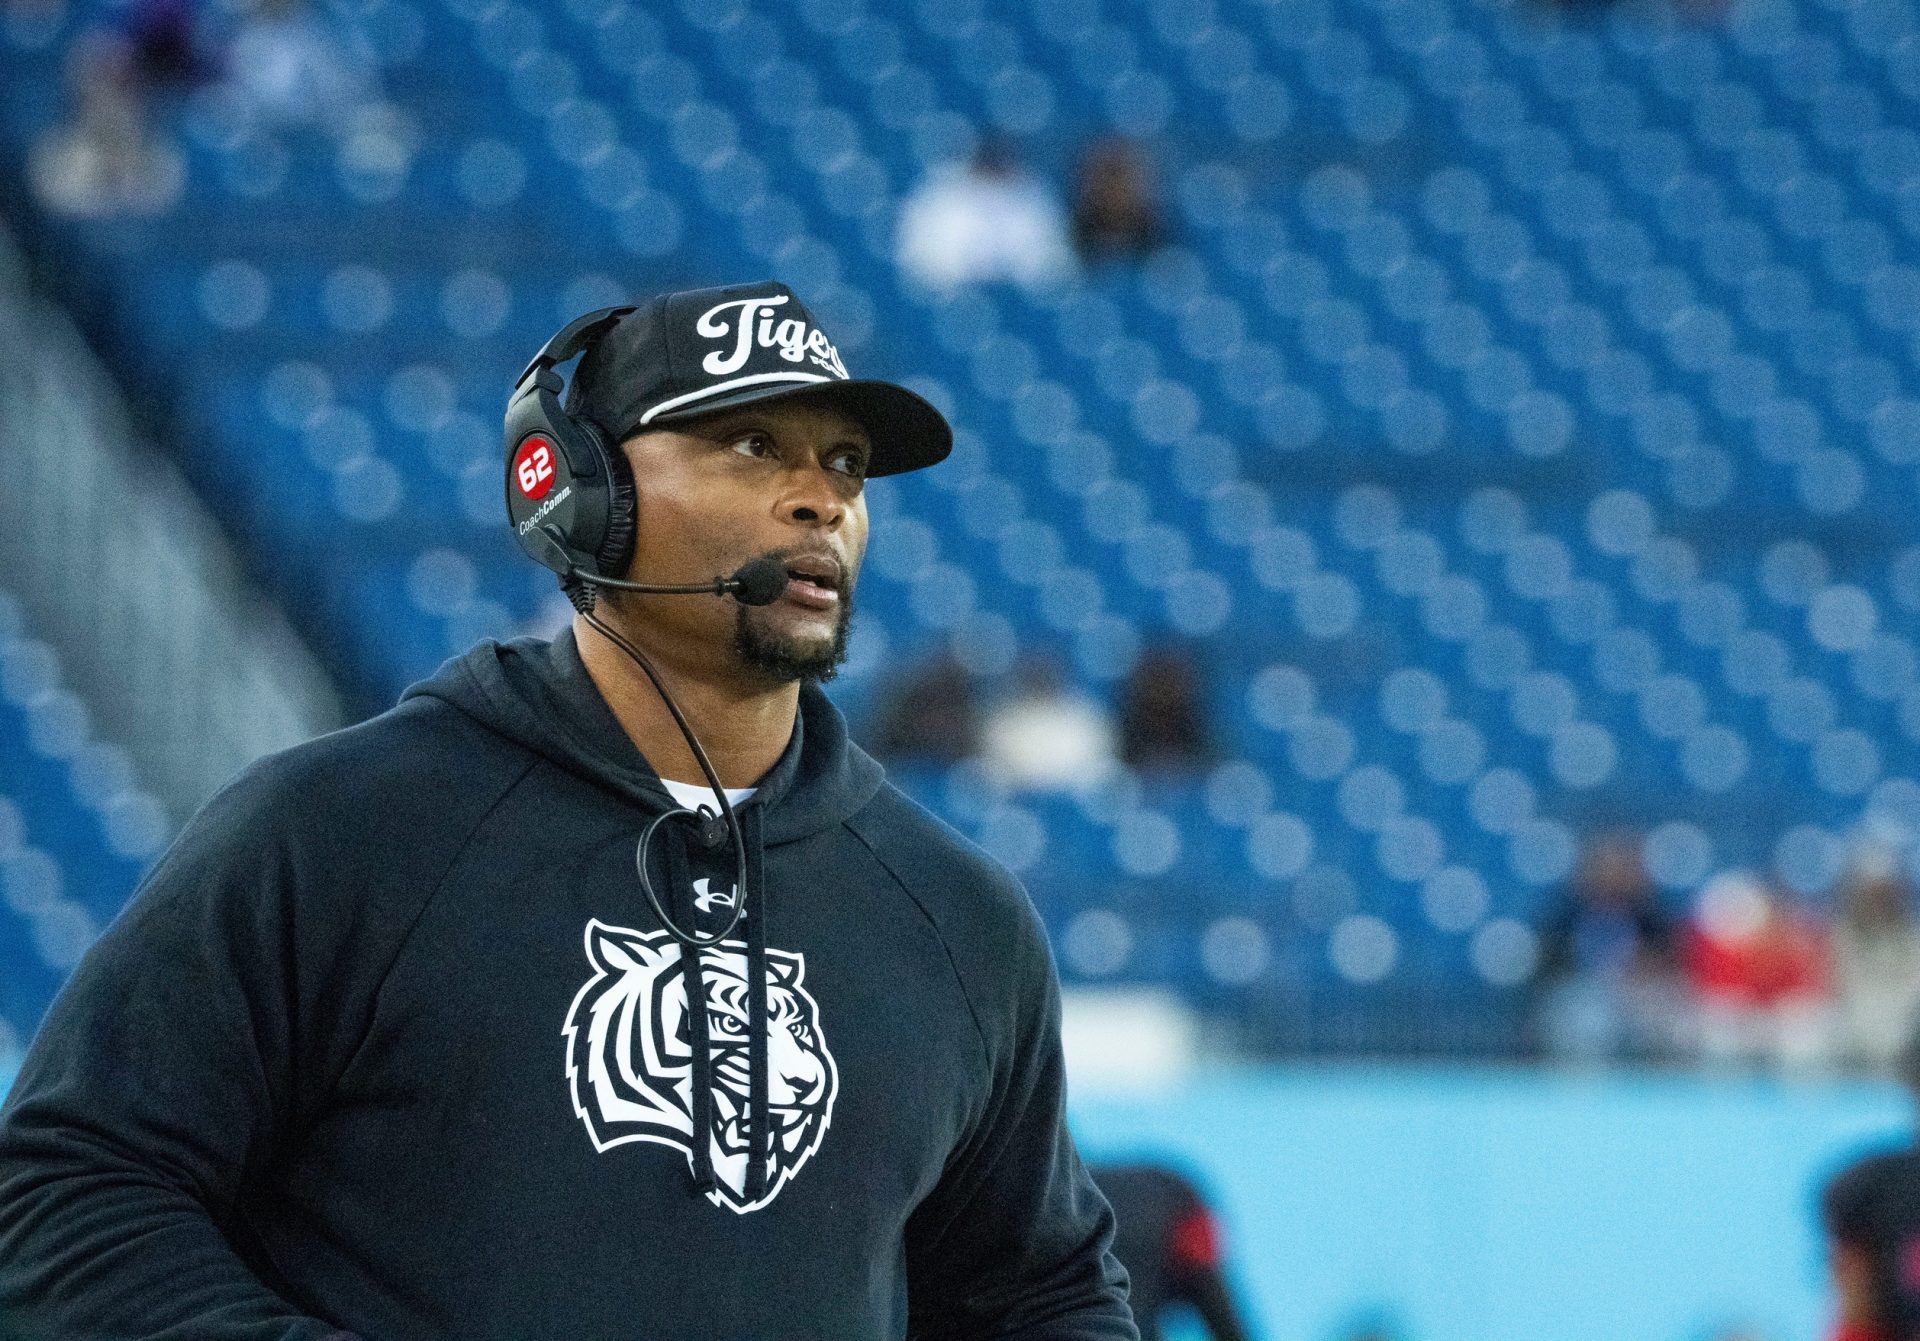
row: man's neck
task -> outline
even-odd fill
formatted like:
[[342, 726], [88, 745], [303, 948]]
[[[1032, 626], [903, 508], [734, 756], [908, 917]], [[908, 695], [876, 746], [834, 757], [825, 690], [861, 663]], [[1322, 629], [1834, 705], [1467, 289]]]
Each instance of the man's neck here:
[[[680, 666], [633, 635], [633, 630], [608, 622], [646, 655], [699, 739], [724, 788], [754, 787], [779, 759], [791, 737], [798, 708], [798, 682], [770, 684], [747, 676], [714, 676]], [[705, 777], [677, 724], [644, 672], [603, 635], [577, 616], [574, 621], [575, 640], [588, 674], [620, 725], [660, 778], [704, 783]]]

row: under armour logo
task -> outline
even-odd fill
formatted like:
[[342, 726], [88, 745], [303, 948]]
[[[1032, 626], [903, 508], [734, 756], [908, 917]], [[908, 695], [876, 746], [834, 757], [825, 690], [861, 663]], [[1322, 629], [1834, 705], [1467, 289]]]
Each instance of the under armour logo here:
[[714, 888], [711, 881], [704, 876], [693, 881], [694, 899], [695, 906], [701, 913], [711, 913], [715, 907], [733, 908], [735, 904], [735, 892], [731, 887]]

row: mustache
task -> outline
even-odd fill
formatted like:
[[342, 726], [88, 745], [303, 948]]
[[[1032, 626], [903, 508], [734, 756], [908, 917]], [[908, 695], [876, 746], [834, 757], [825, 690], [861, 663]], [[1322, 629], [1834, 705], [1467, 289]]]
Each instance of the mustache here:
[[823, 560], [833, 564], [835, 573], [832, 588], [843, 596], [849, 595], [857, 577], [857, 567], [834, 548], [817, 546], [791, 546], [769, 550], [754, 556], [752, 562], [764, 560], [773, 562], [785, 568], [800, 560]]

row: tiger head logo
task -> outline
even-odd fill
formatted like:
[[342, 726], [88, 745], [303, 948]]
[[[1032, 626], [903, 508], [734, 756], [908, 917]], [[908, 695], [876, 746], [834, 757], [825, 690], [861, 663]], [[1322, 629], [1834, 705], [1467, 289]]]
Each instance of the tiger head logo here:
[[[692, 1164], [692, 1048], [683, 947], [665, 931], [643, 933], [594, 921], [585, 930], [585, 952], [595, 972], [574, 999], [563, 1031], [568, 1041], [567, 1071], [574, 1107], [600, 1153], [627, 1142], [649, 1142], [679, 1148]], [[837, 1086], [837, 1068], [823, 1037], [816, 1003], [804, 987], [804, 956], [770, 948], [766, 953], [769, 1161], [765, 1193], [754, 1201], [746, 1198], [750, 1137], [749, 983], [746, 944], [732, 939], [700, 952], [707, 995], [714, 1123], [710, 1152], [717, 1187], [709, 1199], [742, 1214], [766, 1206], [814, 1153], [829, 1127]]]

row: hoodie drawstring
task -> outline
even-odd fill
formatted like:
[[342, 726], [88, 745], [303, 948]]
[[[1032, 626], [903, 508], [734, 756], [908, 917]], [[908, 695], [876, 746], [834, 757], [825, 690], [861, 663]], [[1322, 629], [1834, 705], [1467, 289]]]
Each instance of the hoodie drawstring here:
[[[683, 977], [685, 981], [691, 1053], [690, 1100], [692, 1176], [695, 1191], [704, 1195], [716, 1187], [711, 1157], [712, 1110], [711, 1081], [711, 1033], [701, 950], [682, 944]], [[678, 914], [683, 899], [689, 914], [686, 925], [698, 927], [684, 830], [678, 824], [669, 824], [665, 843], [669, 896]]]
[[[746, 929], [749, 1089], [747, 1124], [749, 1153], [743, 1193], [748, 1202], [758, 1201], [766, 1192], [771, 1134], [769, 1088], [766, 902], [764, 898], [762, 807], [746, 806], [737, 811], [746, 855], [747, 888], [736, 891]], [[682, 943], [690, 1028], [691, 1064], [692, 1179], [695, 1192], [706, 1195], [717, 1188], [712, 1157], [714, 1123], [712, 1041], [703, 950]], [[693, 897], [686, 828], [670, 823], [664, 845], [670, 894], [677, 923], [684, 904], [688, 915], [684, 925], [698, 929], [698, 910]], [[748, 905], [754, 892], [763, 896]]]
[[[750, 1124], [749, 1133], [749, 1158], [745, 1190], [747, 1201], [758, 1201], [766, 1192], [771, 1130], [767, 1015], [769, 983], [767, 963], [767, 901], [764, 897], [762, 807], [749, 805], [742, 815], [742, 837], [746, 847], [748, 886], [760, 896], [747, 917], [747, 949], [749, 993]], [[744, 904], [748, 891], [738, 892]]]

